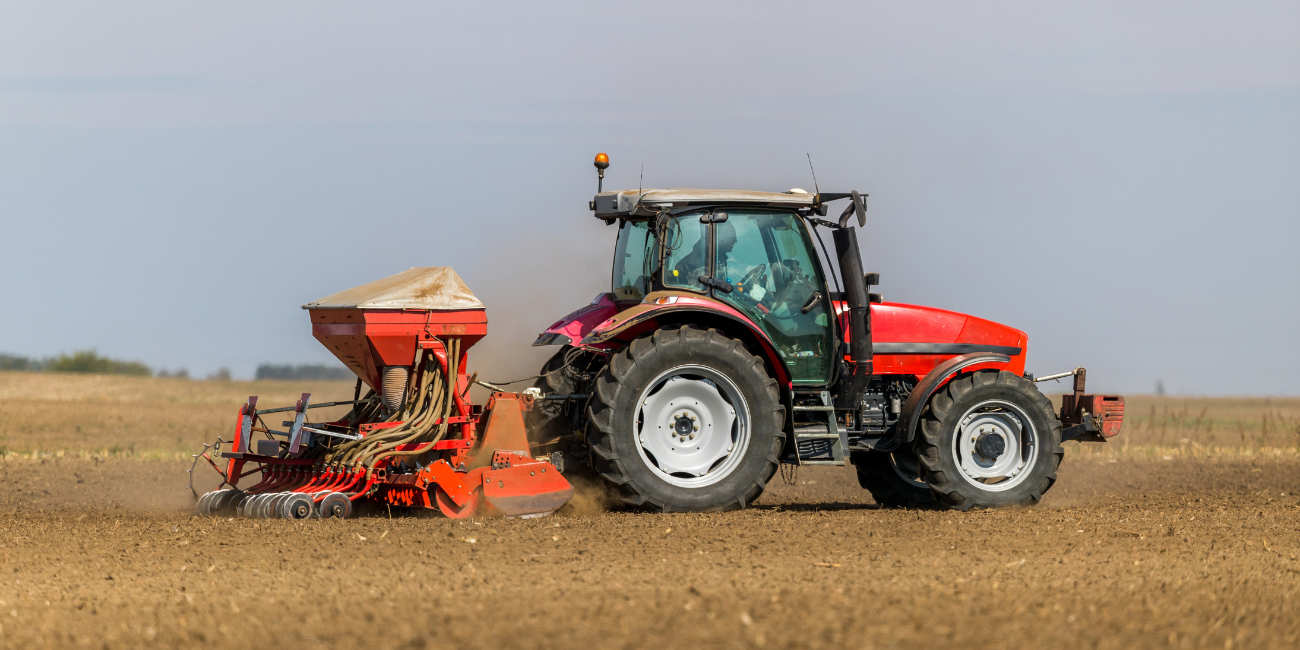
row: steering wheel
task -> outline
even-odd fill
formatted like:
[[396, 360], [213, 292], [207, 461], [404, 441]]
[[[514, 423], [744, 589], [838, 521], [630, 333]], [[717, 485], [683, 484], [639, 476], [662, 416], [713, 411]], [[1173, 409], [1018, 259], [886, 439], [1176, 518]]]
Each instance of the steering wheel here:
[[765, 264], [759, 264], [752, 269], [739, 281], [738, 286], [746, 286], [751, 285], [760, 280], [765, 279], [767, 268]]

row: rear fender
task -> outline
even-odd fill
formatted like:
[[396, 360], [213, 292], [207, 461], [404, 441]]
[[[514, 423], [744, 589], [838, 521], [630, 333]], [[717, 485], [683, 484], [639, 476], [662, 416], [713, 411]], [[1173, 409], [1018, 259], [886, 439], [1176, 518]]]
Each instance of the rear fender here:
[[711, 298], [692, 293], [667, 291], [650, 293], [643, 303], [614, 315], [591, 330], [581, 341], [580, 347], [602, 352], [618, 349], [646, 331], [673, 324], [692, 324], [716, 328], [732, 337], [742, 339], [752, 351], [760, 353], [784, 393], [792, 391], [789, 371], [768, 336], [746, 316], [734, 308]]
[[964, 372], [970, 372], [977, 369], [992, 368], [1006, 371], [1012, 358], [1004, 354], [984, 352], [977, 352], [957, 356], [949, 359], [936, 367], [923, 377], [912, 390], [901, 411], [895, 435], [895, 447], [913, 441], [923, 408], [937, 390], [953, 378]]

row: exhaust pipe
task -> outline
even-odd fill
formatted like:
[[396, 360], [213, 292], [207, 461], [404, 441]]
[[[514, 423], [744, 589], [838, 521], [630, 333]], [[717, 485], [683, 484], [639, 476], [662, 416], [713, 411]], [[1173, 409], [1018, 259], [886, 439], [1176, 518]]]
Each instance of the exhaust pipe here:
[[869, 301], [855, 229], [850, 226], [834, 230], [833, 237], [850, 317], [849, 344], [850, 361], [836, 391], [835, 405], [837, 409], [856, 410], [862, 394], [866, 391], [873, 372], [873, 351], [872, 346]]

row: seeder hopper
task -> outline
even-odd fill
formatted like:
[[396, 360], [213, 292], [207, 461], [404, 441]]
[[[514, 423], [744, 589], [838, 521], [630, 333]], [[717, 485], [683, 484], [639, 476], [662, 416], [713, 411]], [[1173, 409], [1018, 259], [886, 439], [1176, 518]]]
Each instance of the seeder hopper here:
[[[573, 487], [547, 459], [531, 456], [523, 416], [533, 408], [534, 394], [494, 391], [482, 407], [466, 399], [474, 378], [466, 375], [468, 349], [486, 335], [485, 309], [450, 267], [417, 268], [307, 304], [314, 336], [359, 377], [353, 401], [312, 404], [307, 393], [292, 407], [258, 409], [258, 397], [250, 397], [240, 410], [231, 441], [219, 440], [200, 454], [221, 476], [221, 488], [199, 497], [198, 507], [201, 514], [293, 519], [349, 517], [360, 500], [389, 506], [430, 508], [454, 518], [490, 513], [522, 517], [547, 515], [571, 499]], [[326, 424], [309, 422], [310, 408], [351, 405], [349, 414]], [[280, 414], [290, 418], [276, 428], [270, 418]], [[362, 397], [363, 384], [371, 389]]]

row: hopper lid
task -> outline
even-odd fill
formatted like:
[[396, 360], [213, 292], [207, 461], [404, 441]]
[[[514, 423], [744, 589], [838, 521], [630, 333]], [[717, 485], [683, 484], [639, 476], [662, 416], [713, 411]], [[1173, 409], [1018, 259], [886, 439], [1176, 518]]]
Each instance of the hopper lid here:
[[451, 267], [415, 267], [406, 271], [377, 281], [351, 288], [303, 305], [303, 309], [410, 309], [433, 310], [485, 310], [485, 305], [479, 301]]

